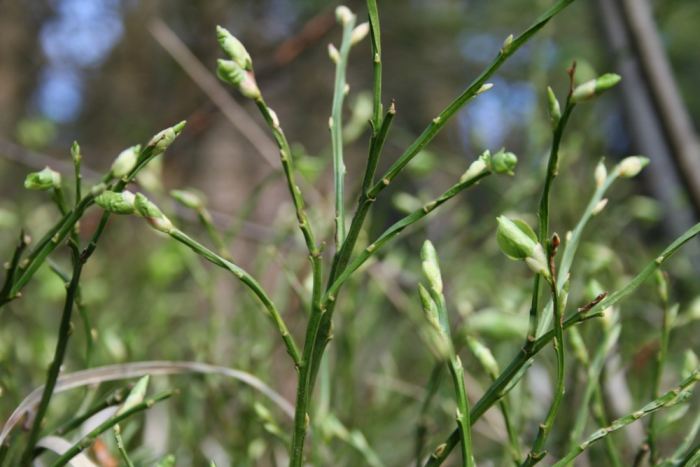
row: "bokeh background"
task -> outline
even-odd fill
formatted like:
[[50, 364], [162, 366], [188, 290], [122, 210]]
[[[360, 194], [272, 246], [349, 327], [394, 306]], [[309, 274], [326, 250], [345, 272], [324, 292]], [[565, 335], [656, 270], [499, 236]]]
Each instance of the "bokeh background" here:
[[[586, 302], [586, 286], [593, 278], [611, 290], [630, 277], [665, 244], [697, 220], [700, 207], [697, 139], [694, 130], [700, 118], [700, 61], [696, 53], [700, 6], [695, 0], [577, 1], [512, 58], [493, 79], [494, 88], [467, 105], [377, 204], [364, 243], [405, 213], [445, 190], [483, 150], [505, 147], [519, 156], [517, 175], [489, 180], [449, 204], [429, 221], [411, 229], [347, 289], [335, 325], [327, 399], [344, 426], [359, 429], [387, 465], [406, 465], [413, 456], [413, 438], [424, 387], [434, 362], [418, 335], [419, 246], [430, 237], [443, 258], [448, 301], [458, 324], [484, 338], [504, 365], [525, 335], [529, 273], [501, 256], [495, 241], [496, 216], [508, 212], [533, 222], [551, 134], [546, 109], [546, 85], [563, 97], [567, 88], [566, 69], [576, 60], [578, 82], [611, 70], [623, 75], [621, 86], [591, 103], [579, 106], [567, 132], [553, 198], [552, 229], [562, 234], [574, 226], [593, 190], [593, 169], [602, 156], [610, 166], [627, 154], [645, 154], [653, 161], [641, 177], [615, 183], [606, 210], [593, 220], [574, 272], [570, 304]], [[213, 29], [220, 23], [243, 41], [253, 57], [260, 87], [291, 140], [313, 221], [332, 254], [332, 176], [328, 127], [334, 70], [325, 50], [328, 42], [340, 42], [332, 3], [311, 0], [189, 1], [86, 0], [4, 1], [0, 7], [0, 253], [9, 259], [20, 226], [37, 239], [59, 216], [44, 194], [22, 190], [23, 175], [48, 165], [70, 177], [70, 143], [81, 143], [85, 180], [95, 181], [121, 150], [181, 120], [189, 121], [185, 132], [136, 188], [146, 191], [188, 232], [206, 242], [207, 237], [190, 212], [176, 206], [167, 191], [190, 186], [205, 195], [217, 225], [225, 232], [231, 255], [270, 289], [299, 341], [303, 334], [309, 270], [274, 148], [253, 105], [223, 87], [212, 74], [220, 53]], [[84, 274], [83, 295], [92, 337], [78, 317], [65, 371], [113, 363], [148, 360], [194, 360], [252, 371], [292, 401], [297, 377], [257, 303], [244, 288], [169, 240], [157, 236], [138, 219], [115, 217]], [[552, 2], [544, 0], [380, 0], [384, 52], [384, 104], [394, 99], [398, 113], [379, 167], [387, 167], [420, 132], [490, 61], [507, 35], [521, 31]], [[181, 387], [182, 395], [149, 416], [160, 430], [133, 428], [126, 436], [143, 462], [171, 451], [182, 465], [201, 465], [205, 458], [217, 458], [220, 465], [272, 465], [281, 445], [264, 427], [252, 404], [259, 399], [253, 391], [218, 376], [158, 378], [157, 385]], [[25, 290], [25, 298], [4, 309], [0, 331], [0, 413], [5, 417], [33, 387], [40, 385], [53, 351], [64, 292], [63, 283], [46, 267]], [[649, 398], [649, 364], [658, 339], [659, 303], [653, 287], [646, 287], [623, 305], [623, 331], [613, 370], [625, 374], [626, 399], [614, 402], [635, 406]], [[352, 49], [346, 117], [348, 209], [353, 209], [367, 150], [371, 73], [369, 40]], [[676, 381], [684, 349], [698, 348], [697, 241], [669, 265], [672, 294], [688, 324], [674, 331], [667, 384]], [[515, 397], [524, 404], [521, 436], [529, 440], [546, 405], [552, 355], [541, 357]], [[358, 465], [366, 462], [329, 427], [314, 454], [319, 465]], [[493, 417], [477, 425], [477, 457], [499, 459], [504, 428]], [[431, 447], [449, 431], [449, 390], [430, 424]], [[90, 392], [58, 398], [52, 413], [58, 419], [75, 410]], [[488, 383], [477, 365], [463, 357], [475, 388]], [[641, 430], [633, 429], [618, 436], [628, 455]], [[80, 224], [87, 237], [101, 212], [94, 208]], [[669, 429], [669, 446], [686, 430], [683, 419]], [[364, 19], [364, 1], [347, 4]], [[56, 252], [55, 262], [68, 265], [67, 251]], [[571, 374], [572, 398], [582, 375]], [[587, 461], [596, 466], [599, 453], [594, 449]], [[596, 342], [595, 327], [585, 337]], [[279, 415], [284, 430], [291, 424]]]

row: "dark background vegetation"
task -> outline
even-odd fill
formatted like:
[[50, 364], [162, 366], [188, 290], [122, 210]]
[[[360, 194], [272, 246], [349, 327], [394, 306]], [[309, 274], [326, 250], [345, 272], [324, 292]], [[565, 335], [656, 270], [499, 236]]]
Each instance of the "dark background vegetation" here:
[[[145, 141], [158, 130], [186, 118], [188, 127], [162, 160], [162, 170], [142, 185], [188, 233], [206, 239], [194, 220], [167, 198], [168, 189], [194, 186], [206, 195], [218, 225], [231, 231], [230, 253], [274, 294], [294, 334], [301, 336], [306, 311], [302, 296], [309, 270], [278, 166], [268, 164], [262, 154], [271, 146], [239, 131], [205, 92], [153, 37], [154, 23], [164, 22], [211, 73], [220, 54], [213, 31], [217, 23], [227, 27], [246, 44], [254, 59], [260, 86], [294, 145], [313, 219], [327, 240], [332, 238], [332, 183], [328, 129], [333, 73], [325, 45], [340, 41], [332, 6], [322, 1], [258, 0], [213, 1], [59, 0], [51, 1], [0, 1], [0, 253], [9, 258], [20, 225], [37, 238], [58, 216], [42, 193], [22, 191], [23, 175], [47, 164], [70, 175], [69, 148], [73, 139], [81, 143], [88, 180], [103, 172], [122, 148]], [[526, 270], [501, 256], [495, 242], [496, 215], [508, 211], [532, 221], [550, 138], [544, 90], [549, 83], [563, 97], [567, 85], [566, 68], [576, 59], [579, 81], [620, 68], [597, 1], [579, 1], [552, 22], [496, 75], [493, 89], [467, 106], [379, 203], [368, 233], [373, 238], [405, 210], [443, 191], [483, 149], [508, 148], [520, 157], [516, 177], [493, 179], [449, 205], [431, 221], [411, 230], [399, 245], [369, 267], [367, 277], [350, 287], [338, 314], [330, 357], [334, 364], [331, 402], [345, 425], [360, 429], [388, 465], [404, 465], [411, 458], [413, 433], [422, 390], [433, 363], [409, 317], [420, 315], [416, 291], [419, 245], [429, 236], [443, 258], [448, 300], [459, 321], [484, 337], [504, 364], [525, 334], [529, 279]], [[117, 362], [164, 359], [205, 361], [253, 372], [293, 401], [296, 376], [278, 340], [247, 291], [172, 242], [156, 236], [138, 219], [113, 217], [99, 249], [84, 273], [83, 295], [96, 336], [90, 361], [86, 362], [86, 338], [78, 321], [65, 367], [67, 371]], [[609, 290], [621, 284], [698, 214], [683, 184], [669, 195], [652, 179], [677, 167], [642, 148], [623, 94], [627, 75], [620, 87], [591, 104], [580, 106], [565, 137], [562, 163], [553, 198], [553, 230], [562, 234], [573, 227], [593, 189], [592, 170], [603, 155], [610, 166], [623, 156], [642, 152], [653, 159], [642, 178], [617, 182], [606, 210], [591, 223], [569, 303], [585, 302], [585, 284], [594, 277]], [[385, 103], [394, 98], [398, 112], [382, 163], [387, 166], [440, 110], [489, 62], [507, 35], [522, 30], [551, 3], [543, 0], [380, 0], [384, 49]], [[251, 409], [254, 392], [219, 378], [177, 377], [166, 383], [183, 389], [180, 397], [159, 414], [169, 439], [164, 449], [195, 465], [222, 448], [240, 465], [269, 462], [258, 453], [271, 441]], [[19, 300], [3, 311], [0, 340], [0, 414], [9, 414], [25, 394], [40, 384], [53, 351], [64, 289], [60, 280], [44, 267]], [[692, 123], [700, 122], [700, 61], [696, 55], [700, 6], [696, 0], [653, 1], [655, 23]], [[619, 351], [634, 407], [648, 398], [648, 362], [658, 336], [659, 304], [651, 286], [623, 304], [623, 335]], [[372, 85], [369, 40], [352, 50], [348, 80], [351, 86], [347, 118], [361, 134], [346, 150], [351, 207], [367, 151], [367, 129], [363, 124], [361, 97]], [[700, 315], [696, 264], [691, 253], [671, 263], [672, 298], [681, 302], [681, 313]], [[691, 321], [672, 339], [669, 383], [676, 381], [682, 349], [697, 346], [698, 325]], [[499, 429], [477, 423], [477, 456], [498, 453]], [[539, 360], [521, 392], [535, 394], [552, 363], [550, 354]], [[61, 395], [52, 407], [56, 417], [71, 411], [80, 401]], [[438, 410], [431, 433], [436, 441], [444, 435], [448, 412]], [[476, 365], [463, 358], [477, 388], [487, 382]], [[83, 234], [88, 236], [100, 213], [94, 208], [82, 223]], [[251, 104], [233, 95], [258, 127], [261, 121]], [[535, 417], [546, 408], [546, 400], [537, 399], [525, 413]], [[329, 444], [326, 460], [350, 448]], [[364, 19], [364, 1], [348, 3]], [[526, 422], [521, 435], [528, 440], [535, 424]], [[66, 252], [57, 252], [56, 261], [68, 265]], [[278, 157], [274, 149], [265, 155], [274, 163]]]

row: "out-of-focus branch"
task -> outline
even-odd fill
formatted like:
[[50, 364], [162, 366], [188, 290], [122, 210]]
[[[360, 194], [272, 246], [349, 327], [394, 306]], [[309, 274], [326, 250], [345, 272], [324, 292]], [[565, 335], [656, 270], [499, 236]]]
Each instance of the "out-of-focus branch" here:
[[632, 44], [635, 49], [650, 92], [661, 118], [660, 122], [663, 127], [680, 175], [689, 193], [696, 215], [700, 215], [700, 143], [674, 77], [672, 69], [654, 20], [652, 10], [648, 0], [620, 0], [624, 14]]

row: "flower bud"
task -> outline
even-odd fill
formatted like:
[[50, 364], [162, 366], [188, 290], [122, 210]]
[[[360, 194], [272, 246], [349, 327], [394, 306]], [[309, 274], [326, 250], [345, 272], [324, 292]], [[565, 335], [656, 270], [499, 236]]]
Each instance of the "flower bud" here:
[[54, 188], [59, 188], [61, 183], [61, 175], [47, 166], [41, 171], [29, 173], [26, 177], [24, 183], [24, 188], [32, 190], [48, 190]]
[[422, 266], [423, 272], [431, 288], [438, 294], [442, 293], [443, 286], [437, 254], [433, 245], [429, 240], [426, 240], [423, 245], [421, 251]]
[[137, 214], [145, 218], [150, 225], [155, 229], [161, 232], [168, 234], [174, 229], [174, 227], [170, 220], [165, 216], [157, 206], [140, 193], [137, 193], [135, 197], [135, 209]]
[[421, 330], [421, 335], [428, 346], [435, 356], [439, 359], [447, 359], [452, 351], [451, 342], [443, 331], [439, 321], [438, 309], [430, 294], [422, 284], [419, 284], [419, 294], [427, 325], [423, 326]]
[[493, 88], [493, 83], [485, 83], [476, 91], [475, 95], [479, 95]]
[[509, 34], [504, 41], [500, 50], [501, 54], [505, 54], [509, 52], [513, 42], [514, 37], [513, 34]]
[[137, 163], [140, 151], [140, 144], [126, 149], [119, 154], [112, 164], [111, 169], [111, 173], [114, 177], [119, 178], [123, 177], [130, 173]]
[[329, 57], [334, 64], [338, 64], [340, 60], [340, 55], [338, 50], [332, 43], [328, 43], [328, 53]]
[[354, 20], [355, 17], [351, 10], [346, 6], [341, 5], [336, 8], [335, 13], [337, 21], [341, 24], [345, 25]]
[[649, 163], [649, 159], [645, 157], [641, 156], [629, 156], [621, 161], [617, 167], [620, 177], [631, 178], [635, 176]]
[[473, 179], [477, 177], [486, 171], [488, 171], [487, 165], [481, 157], [476, 160], [472, 162], [468, 169], [460, 178], [460, 182], [465, 182]]
[[242, 43], [226, 29], [218, 25], [216, 29], [218, 42], [225, 53], [236, 63], [242, 68], [247, 71], [252, 71], [252, 60], [248, 52]]
[[575, 88], [571, 96], [571, 102], [578, 103], [592, 98], [613, 87], [619, 83], [621, 79], [619, 75], [612, 73], [607, 73], [595, 79], [583, 83]]
[[497, 232], [497, 241], [503, 253], [511, 259], [524, 260], [530, 269], [537, 274], [542, 274], [545, 278], [549, 280], [549, 273], [548, 262], [542, 245], [538, 242], [535, 234], [531, 227], [523, 221], [519, 220], [511, 220], [504, 216], [499, 216], [497, 219], [499, 225]]
[[170, 195], [178, 202], [184, 206], [191, 209], [195, 210], [199, 210], [205, 207], [205, 203], [202, 197], [192, 191], [188, 190], [171, 190]]
[[497, 377], [500, 373], [500, 370], [497, 361], [488, 347], [474, 337], [468, 335], [467, 339], [467, 343], [471, 351], [479, 362], [484, 368], [489, 375], [493, 378]]
[[497, 240], [500, 247], [504, 254], [512, 259], [525, 259], [533, 254], [536, 246], [538, 245], [536, 235], [529, 225], [520, 220], [512, 220], [500, 215], [497, 219], [498, 223]]
[[217, 74], [220, 79], [236, 88], [243, 96], [250, 99], [257, 100], [262, 97], [254, 76], [251, 71], [247, 71], [234, 61], [219, 59], [218, 61]]
[[360, 42], [369, 34], [370, 28], [369, 22], [363, 22], [354, 28], [351, 34], [351, 45], [355, 45]]
[[173, 126], [165, 129], [164, 129], [152, 137], [147, 146], [148, 147], [152, 147], [152, 156], [158, 155], [164, 152], [172, 143], [175, 139], [182, 131], [186, 123], [185, 120]]
[[548, 106], [551, 125], [553, 128], [557, 127], [561, 118], [561, 110], [559, 102], [551, 87], [547, 87]]
[[498, 152], [490, 157], [490, 168], [494, 173], [499, 174], [503, 174], [514, 175], [514, 171], [513, 171], [517, 164], [517, 156], [511, 152], [507, 152], [503, 150], [499, 150]]
[[537, 243], [530, 256], [524, 259], [526, 263], [531, 270], [537, 274], [542, 274], [548, 281], [550, 277], [548, 262], [543, 248], [541, 244]]
[[591, 214], [595, 216], [596, 215], [600, 213], [606, 206], [608, 202], [608, 198], [602, 198], [594, 207], [591, 212]]
[[80, 150], [80, 147], [77, 141], [74, 141], [71, 146], [71, 156], [74, 163], [74, 164], [78, 164], [80, 163], [82, 158]]
[[104, 191], [95, 198], [95, 203], [106, 211], [115, 214], [133, 214], [135, 211], [135, 195], [129, 191], [118, 192], [108, 191]]
[[682, 368], [682, 377], [685, 378], [689, 377], [690, 375], [700, 367], [700, 360], [693, 350], [689, 349], [684, 352], [684, 358]]
[[597, 164], [594, 172], [594, 176], [596, 187], [600, 188], [604, 183], [607, 177], [607, 169], [602, 161]]

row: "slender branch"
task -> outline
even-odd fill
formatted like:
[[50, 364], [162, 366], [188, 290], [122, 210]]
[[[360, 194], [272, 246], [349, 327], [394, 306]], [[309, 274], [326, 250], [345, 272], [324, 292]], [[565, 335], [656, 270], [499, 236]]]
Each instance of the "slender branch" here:
[[262, 303], [266, 310], [268, 316], [276, 326], [283, 340], [289, 354], [297, 368], [301, 363], [300, 353], [292, 336], [289, 332], [287, 326], [276, 307], [259, 282], [246, 271], [238, 266], [210, 250], [178, 229], [173, 229], [169, 234], [172, 238], [188, 247], [194, 252], [208, 261], [234, 274], [243, 284], [247, 286]]
[[470, 100], [479, 94], [487, 80], [499, 69], [502, 64], [543, 27], [548, 23], [551, 18], [576, 0], [560, 0], [543, 14], [527, 29], [517, 37], [506, 47], [502, 48], [488, 67], [468, 86], [466, 90], [451, 103], [435, 118], [431, 122], [422, 133], [404, 152], [373, 187], [370, 191], [370, 196], [375, 197], [388, 186], [391, 182], [401, 171], [424, 147], [428, 145], [450, 119]]
[[669, 407], [679, 402], [679, 395], [690, 388], [700, 380], [700, 368], [698, 368], [676, 388], [669, 391], [660, 397], [648, 403], [640, 409], [626, 416], [613, 421], [609, 426], [600, 429], [592, 434], [584, 441], [575, 447], [563, 458], [553, 465], [555, 467], [563, 467], [571, 464], [575, 458], [594, 443], [614, 432], [634, 422], [663, 408]]
[[381, 34], [379, 17], [376, 0], [367, 0], [367, 6], [370, 26], [370, 30], [372, 50], [373, 74], [373, 120], [372, 118], [373, 135], [375, 135], [382, 122], [382, 63], [381, 40]]
[[82, 414], [68, 421], [57, 429], [56, 432], [59, 435], [63, 435], [75, 429], [81, 425], [87, 420], [97, 413], [105, 409], [122, 403], [129, 392], [128, 388], [120, 388], [111, 394], [106, 398], [88, 409]]
[[[619, 290], [609, 295], [594, 306], [584, 312], [574, 314], [565, 320], [563, 327], [565, 329], [584, 320], [601, 315], [603, 310], [614, 305], [636, 290], [645, 281], [680, 248], [690, 240], [700, 234], [700, 223], [698, 223], [675, 240], [655, 259], [648, 263], [635, 277]], [[506, 394], [505, 390], [511, 381], [517, 377], [520, 371], [526, 363], [552, 340], [554, 333], [550, 330], [537, 339], [530, 349], [524, 348], [517, 354], [499, 377], [486, 391], [482, 397], [473, 407], [471, 413], [471, 422], [474, 423], [481, 415]], [[453, 431], [447, 440], [433, 454], [426, 463], [426, 467], [433, 467], [441, 465], [457, 444], [459, 436], [457, 431]]]
[[121, 435], [121, 428], [119, 424], [113, 426], [113, 430], [117, 447], [127, 467], [135, 467], [129, 456], [126, 450], [123, 439]]
[[61, 467], [67, 464], [75, 456], [92, 445], [99, 435], [110, 429], [122, 421], [137, 413], [144, 411], [150, 408], [156, 403], [165, 400], [173, 395], [173, 391], [167, 391], [142, 402], [127, 410], [120, 414], [114, 416], [105, 421], [82, 438], [58, 458], [52, 465], [52, 467]]
[[87, 258], [79, 253], [78, 249], [73, 247], [73, 276], [67, 288], [66, 296], [60, 324], [58, 338], [52, 362], [48, 370], [43, 392], [29, 435], [27, 443], [20, 460], [20, 465], [29, 465], [33, 456], [33, 452], [40, 435], [42, 424], [48, 408], [65, 355], [69, 338], [71, 333], [71, 318], [75, 297], [78, 289], [81, 272]]
[[343, 157], [342, 116], [343, 104], [346, 91], [346, 73], [348, 58], [351, 46], [351, 37], [356, 20], [355, 15], [350, 15], [347, 21], [343, 21], [343, 31], [341, 45], [336, 66], [335, 82], [332, 107], [332, 113], [329, 123], [331, 136], [335, 193], [335, 239], [336, 251], [340, 248], [345, 238], [344, 182], [344, 178], [346, 170]]

